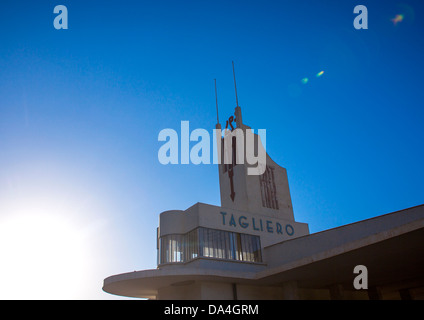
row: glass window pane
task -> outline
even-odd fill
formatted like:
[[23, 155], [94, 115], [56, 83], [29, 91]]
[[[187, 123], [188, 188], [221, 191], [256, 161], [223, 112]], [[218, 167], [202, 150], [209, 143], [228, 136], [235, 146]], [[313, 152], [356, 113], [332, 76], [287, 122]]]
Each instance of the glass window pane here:
[[230, 238], [230, 234], [229, 232], [225, 232], [225, 258], [228, 259], [232, 259], [231, 251]]
[[199, 256], [204, 256], [203, 251], [204, 246], [203, 239], [203, 228], [199, 228], [198, 230], [199, 234], [199, 250], [198, 252]]
[[253, 255], [252, 242], [254, 241], [254, 237], [252, 236], [248, 236], [246, 240], [247, 252], [247, 260], [253, 262], [254, 260]]
[[209, 257], [219, 259], [229, 259], [253, 262], [262, 262], [260, 241], [260, 237], [256, 236], [200, 227], [182, 235], [175, 234], [160, 237], [159, 242], [159, 249], [158, 256], [159, 264], [168, 263], [172, 263], [189, 261], [198, 257]]
[[236, 249], [237, 247], [237, 258], [235, 259], [240, 260], [242, 261], [243, 260], [242, 253], [241, 236], [241, 234], [237, 233], [236, 234], [237, 244]]

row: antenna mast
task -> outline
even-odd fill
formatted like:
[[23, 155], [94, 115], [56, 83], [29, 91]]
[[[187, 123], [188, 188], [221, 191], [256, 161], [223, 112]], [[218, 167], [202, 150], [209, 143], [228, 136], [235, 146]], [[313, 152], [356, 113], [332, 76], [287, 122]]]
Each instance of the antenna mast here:
[[219, 124], [219, 118], [218, 109], [218, 105], [217, 90], [216, 79], [214, 79], [215, 88], [216, 104], [217, 120], [217, 124]]
[[236, 83], [235, 71], [234, 66], [234, 61], [232, 61], [233, 72], [234, 82], [235, 87], [236, 103], [236, 107], [239, 107], [238, 102], [237, 90]]

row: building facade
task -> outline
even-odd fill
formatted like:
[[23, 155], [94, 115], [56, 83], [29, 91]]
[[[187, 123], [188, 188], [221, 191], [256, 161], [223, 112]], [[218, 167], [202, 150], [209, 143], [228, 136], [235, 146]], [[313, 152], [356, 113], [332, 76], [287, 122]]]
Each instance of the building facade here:
[[[221, 206], [198, 203], [185, 210], [173, 210], [160, 213], [157, 234], [158, 264], [157, 269], [132, 272], [112, 276], [105, 279], [103, 290], [112, 294], [153, 299], [414, 299], [424, 299], [424, 206], [415, 207], [317, 233], [310, 235], [308, 224], [295, 221], [291, 199], [286, 169], [274, 162], [266, 152], [259, 135], [254, 134], [254, 154], [263, 151], [267, 160], [253, 165], [246, 159], [247, 147], [246, 132], [252, 129], [242, 122], [241, 108], [237, 106], [234, 113], [236, 128], [226, 131], [233, 144], [225, 143], [227, 136], [216, 135], [221, 161], [218, 166], [221, 198]], [[357, 265], [366, 266], [366, 288], [354, 288], [355, 275], [354, 270]], [[249, 168], [262, 166], [260, 175], [248, 174]], [[240, 139], [230, 134], [237, 129], [242, 133]]]

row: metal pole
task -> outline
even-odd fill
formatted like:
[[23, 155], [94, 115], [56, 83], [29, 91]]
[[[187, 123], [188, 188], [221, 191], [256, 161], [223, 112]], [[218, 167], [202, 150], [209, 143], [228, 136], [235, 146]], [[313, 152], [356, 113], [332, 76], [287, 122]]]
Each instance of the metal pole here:
[[214, 79], [215, 87], [216, 104], [217, 120], [217, 124], [219, 124], [219, 118], [218, 109], [218, 105], [217, 90], [216, 79]]
[[235, 71], [234, 66], [234, 61], [232, 61], [233, 72], [234, 82], [235, 87], [236, 103], [236, 107], [240, 106], [238, 104], [238, 102], [237, 90], [236, 83]]

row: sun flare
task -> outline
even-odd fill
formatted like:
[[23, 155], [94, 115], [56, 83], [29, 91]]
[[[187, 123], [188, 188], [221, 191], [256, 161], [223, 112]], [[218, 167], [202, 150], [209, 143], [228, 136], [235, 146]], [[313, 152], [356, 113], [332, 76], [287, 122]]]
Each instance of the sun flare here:
[[86, 273], [88, 260], [87, 251], [84, 245], [84, 235], [75, 224], [60, 215], [46, 214], [21, 214], [1, 219], [0, 224], [0, 255], [1, 259], [0, 268], [0, 298], [5, 299], [76, 299], [86, 280]]

